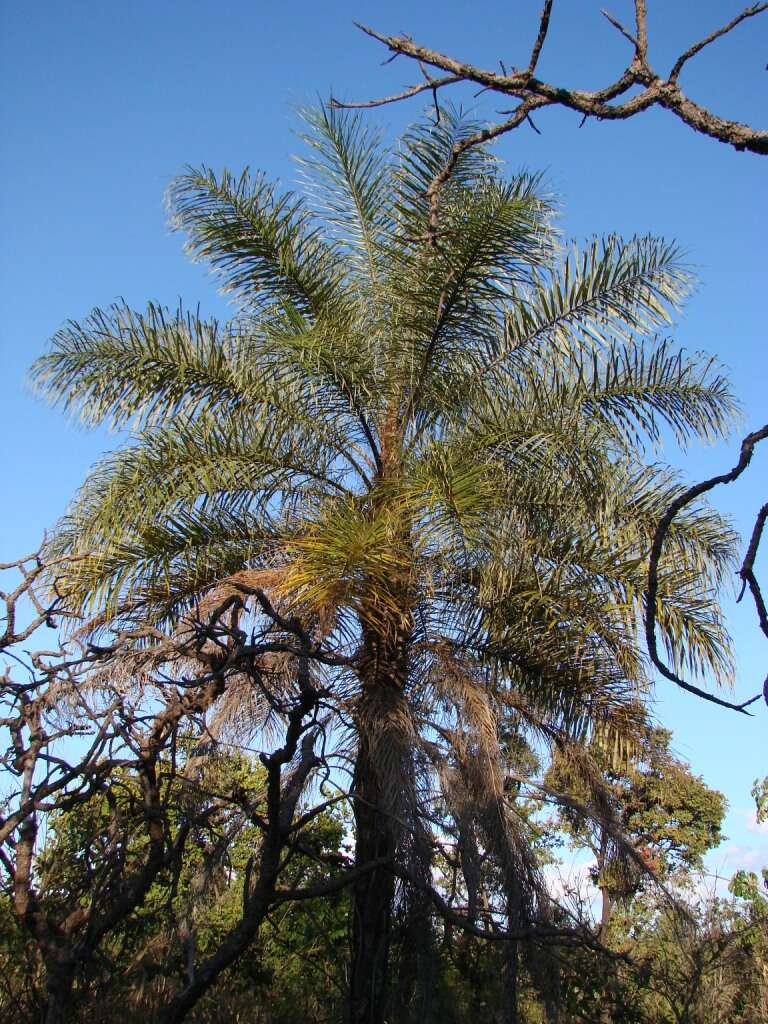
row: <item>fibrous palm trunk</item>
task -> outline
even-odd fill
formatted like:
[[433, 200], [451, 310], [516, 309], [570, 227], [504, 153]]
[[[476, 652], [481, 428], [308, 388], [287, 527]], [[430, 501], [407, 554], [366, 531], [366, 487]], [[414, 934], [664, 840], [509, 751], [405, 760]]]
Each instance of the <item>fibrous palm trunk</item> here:
[[[388, 867], [381, 866], [361, 876], [355, 884], [352, 895], [352, 954], [348, 1017], [348, 1024], [381, 1024], [384, 1020], [387, 991], [391, 911], [394, 898], [394, 876]], [[355, 798], [354, 803], [355, 823], [357, 835], [356, 862], [359, 867], [383, 859], [391, 860], [395, 855], [396, 839], [393, 826], [386, 813], [382, 813], [382, 793], [373, 754], [368, 743], [361, 741], [354, 779]]]
[[388, 862], [361, 875], [352, 891], [352, 954], [350, 988], [347, 1015], [347, 1024], [383, 1024], [386, 1016], [391, 919], [395, 893], [395, 876], [392, 870], [400, 841], [404, 816], [408, 816], [408, 793], [412, 784], [412, 774], [409, 769], [411, 750], [410, 719], [404, 693], [407, 670], [408, 639], [401, 622], [390, 622], [375, 629], [364, 629], [361, 677], [362, 693], [357, 710], [358, 749], [354, 778], [354, 809], [356, 832], [356, 866], [362, 868], [375, 861]]

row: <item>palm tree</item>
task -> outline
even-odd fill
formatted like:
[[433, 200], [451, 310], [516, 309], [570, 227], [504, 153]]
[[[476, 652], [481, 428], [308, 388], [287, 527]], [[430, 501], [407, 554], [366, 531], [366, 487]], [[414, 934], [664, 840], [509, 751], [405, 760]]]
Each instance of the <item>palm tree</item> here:
[[[173, 223], [187, 235], [187, 252], [209, 263], [238, 303], [238, 316], [226, 325], [151, 305], [143, 314], [118, 305], [63, 327], [32, 371], [40, 390], [86, 422], [133, 429], [133, 439], [95, 467], [57, 531], [54, 549], [77, 555], [57, 585], [91, 629], [151, 621], [173, 623], [199, 600], [248, 576], [355, 658], [333, 683], [353, 722], [352, 781], [358, 863], [387, 859], [391, 865], [361, 877], [354, 890], [350, 1022], [383, 1021], [393, 903], [424, 881], [431, 841], [428, 810], [440, 803], [459, 839], [476, 834], [499, 854], [517, 921], [526, 916], [520, 880], [534, 875], [504, 804], [504, 759], [498, 725], [575, 745], [589, 732], [616, 750], [643, 724], [641, 698], [649, 682], [638, 634], [650, 537], [679, 485], [670, 470], [646, 459], [646, 446], [670, 431], [679, 441], [722, 434], [734, 403], [712, 360], [679, 352], [655, 334], [666, 326], [691, 286], [677, 247], [653, 238], [609, 238], [565, 251], [539, 178], [523, 173], [506, 180], [486, 149], [467, 149], [442, 189], [436, 230], [424, 192], [456, 142], [475, 129], [450, 113], [406, 133], [391, 153], [362, 121], [324, 109], [306, 114], [305, 195], [281, 194], [263, 176], [188, 169], [168, 194]], [[728, 677], [727, 639], [714, 593], [732, 556], [732, 534], [712, 511], [703, 506], [676, 519], [660, 581], [657, 624], [675, 664]]]

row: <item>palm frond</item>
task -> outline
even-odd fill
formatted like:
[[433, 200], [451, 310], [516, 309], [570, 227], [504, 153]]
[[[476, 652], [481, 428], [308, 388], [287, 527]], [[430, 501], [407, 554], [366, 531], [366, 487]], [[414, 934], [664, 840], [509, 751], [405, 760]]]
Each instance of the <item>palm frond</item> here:
[[175, 312], [151, 303], [144, 314], [135, 312], [121, 302], [105, 310], [96, 309], [81, 323], [72, 320], [53, 337], [50, 349], [33, 364], [31, 375], [37, 390], [90, 426], [106, 423], [115, 429], [130, 425], [147, 425], [182, 415], [190, 417], [203, 402], [208, 405], [231, 402], [238, 392], [236, 368], [244, 338], [236, 327], [203, 320], [179, 307]]
[[390, 199], [391, 167], [382, 150], [380, 133], [370, 128], [361, 115], [323, 106], [299, 111], [308, 128], [301, 136], [313, 153], [297, 160], [306, 173], [306, 183], [315, 209], [356, 270], [359, 277], [358, 285], [367, 282], [366, 293], [376, 302], [382, 263], [392, 226]]
[[736, 405], [728, 383], [718, 370], [715, 360], [699, 352], [688, 357], [681, 351], [675, 351], [668, 340], [652, 346], [610, 344], [605, 352], [575, 357], [568, 368], [568, 382], [562, 373], [553, 374], [551, 400], [567, 404], [581, 401], [583, 414], [589, 418], [598, 418], [629, 447], [637, 449], [645, 437], [660, 442], [662, 425], [670, 429], [679, 445], [695, 436], [710, 440], [722, 437], [733, 419]]
[[189, 425], [178, 424], [146, 432], [137, 438], [137, 442], [110, 455], [95, 467], [68, 514], [78, 525], [82, 544], [100, 544], [129, 524], [135, 529], [187, 508], [217, 506], [233, 513], [245, 508], [267, 515], [279, 515], [282, 494], [288, 494], [293, 507], [299, 490], [307, 496], [346, 492], [332, 463], [335, 456], [319, 440], [272, 416], [267, 421], [239, 416], [199, 418]]
[[603, 239], [595, 239], [584, 252], [574, 247], [558, 271], [548, 277], [540, 276], [528, 294], [508, 310], [505, 341], [493, 359], [503, 361], [531, 346], [539, 348], [546, 346], [569, 355], [574, 349], [608, 345], [612, 340], [629, 341], [639, 336], [646, 336], [668, 326], [693, 286], [692, 276], [683, 263], [681, 250], [675, 245], [651, 236], [634, 238], [626, 242], [614, 235]]
[[194, 258], [206, 260], [222, 276], [224, 291], [235, 293], [247, 308], [257, 310], [274, 304], [294, 310], [298, 316], [314, 316], [327, 306], [342, 300], [342, 272], [334, 246], [324, 241], [320, 226], [314, 222], [304, 200], [290, 193], [278, 195], [275, 187], [260, 174], [252, 176], [246, 169], [238, 178], [225, 170], [218, 176], [209, 168], [190, 168], [172, 183], [167, 194], [173, 225], [188, 235], [187, 250]]
[[70, 608], [96, 628], [152, 622], [164, 625], [178, 619], [215, 580], [230, 576], [259, 558], [265, 566], [273, 564], [277, 550], [277, 538], [269, 532], [262, 519], [245, 515], [233, 516], [220, 509], [198, 510], [180, 512], [160, 523], [152, 523], [111, 536], [96, 550], [82, 547], [77, 521], [63, 520], [51, 545], [51, 554], [67, 553], [71, 555], [63, 569], [56, 572], [56, 587]]
[[[426, 229], [429, 211], [426, 193], [433, 180], [443, 169], [457, 144], [475, 134], [483, 126], [469, 118], [459, 109], [448, 105], [441, 108], [439, 122], [421, 121], [407, 130], [400, 140], [395, 175], [395, 207], [399, 215], [402, 233], [410, 239]], [[489, 173], [497, 162], [488, 149], [481, 147], [469, 147], [461, 153], [446, 184], [445, 194], [458, 193], [471, 189], [480, 178]]]
[[425, 375], [450, 375], [453, 361], [461, 366], [471, 360], [473, 347], [487, 348], [495, 338], [502, 320], [503, 307], [529, 277], [532, 268], [548, 259], [546, 224], [548, 209], [537, 193], [538, 180], [529, 176], [519, 176], [505, 185], [491, 178], [478, 180], [470, 192], [459, 194], [446, 209], [440, 246], [425, 259], [424, 249], [403, 250], [391, 286], [398, 302], [400, 327], [406, 343], [412, 338], [413, 355], [403, 346], [415, 366], [412, 385], [424, 391]]

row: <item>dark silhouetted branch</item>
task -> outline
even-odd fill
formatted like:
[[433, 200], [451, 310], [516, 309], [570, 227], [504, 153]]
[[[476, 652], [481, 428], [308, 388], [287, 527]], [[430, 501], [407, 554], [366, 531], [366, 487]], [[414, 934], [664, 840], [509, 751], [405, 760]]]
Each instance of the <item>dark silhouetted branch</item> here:
[[[686, 505], [720, 485], [729, 484], [738, 479], [750, 463], [756, 445], [768, 437], [768, 424], [760, 429], [747, 435], [742, 442], [738, 461], [731, 470], [698, 483], [685, 490], [669, 507], [658, 524], [650, 551], [647, 596], [646, 621], [646, 640], [649, 654], [654, 665], [663, 676], [690, 693], [717, 705], [744, 713], [748, 707], [761, 698], [762, 692], [742, 703], [736, 703], [724, 700], [684, 680], [667, 666], [659, 657], [656, 633], [659, 564], [665, 539], [674, 518]], [[765, 609], [753, 571], [753, 567], [766, 515], [765, 507], [760, 511], [744, 563], [740, 572], [741, 578], [752, 586], [750, 579], [754, 581], [753, 595], [757, 593], [756, 602], [762, 626], [765, 621]]]

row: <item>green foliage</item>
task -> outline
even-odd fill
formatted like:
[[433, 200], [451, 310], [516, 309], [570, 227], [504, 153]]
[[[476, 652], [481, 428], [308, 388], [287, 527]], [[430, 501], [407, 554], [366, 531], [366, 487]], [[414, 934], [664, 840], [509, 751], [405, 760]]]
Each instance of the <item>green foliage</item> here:
[[[577, 845], [587, 845], [596, 857], [595, 880], [608, 900], [627, 899], [646, 886], [654, 877], [664, 879], [701, 870], [704, 854], [722, 841], [721, 827], [726, 808], [724, 796], [709, 787], [668, 749], [672, 734], [657, 727], [647, 733], [642, 745], [623, 772], [612, 766], [610, 756], [597, 742], [590, 746], [589, 755], [599, 771], [605, 774], [604, 806], [595, 806], [582, 769], [583, 762], [557, 756], [547, 776], [549, 783], [563, 792], [575, 802], [560, 805], [560, 821]], [[616, 845], [615, 837], [618, 831], [631, 845], [635, 860], [628, 860], [626, 850]]]
[[756, 807], [756, 819], [757, 823], [763, 823], [768, 821], [768, 776], [762, 780], [755, 780], [752, 790], [752, 795], [755, 801]]
[[[306, 113], [305, 196], [282, 195], [261, 176], [189, 169], [168, 192], [173, 223], [187, 235], [189, 253], [208, 262], [240, 305], [239, 317], [227, 326], [152, 306], [143, 314], [119, 305], [62, 328], [32, 372], [39, 389], [90, 424], [133, 425], [135, 440], [99, 464], [63, 521], [52, 548], [79, 556], [60, 580], [73, 607], [98, 619], [175, 616], [209, 588], [240, 569], [281, 567], [284, 593], [318, 611], [330, 605], [354, 633], [364, 578], [383, 594], [395, 560], [406, 574], [430, 642], [448, 632], [479, 656], [502, 646], [541, 678], [553, 664], [572, 688], [584, 672], [637, 678], [643, 674], [631, 631], [642, 608], [647, 538], [679, 486], [667, 471], [642, 466], [642, 442], [669, 428], [680, 438], [721, 435], [735, 406], [727, 386], [710, 360], [677, 352], [654, 334], [669, 323], [692, 284], [677, 247], [654, 238], [595, 241], [562, 257], [552, 222], [553, 207], [538, 178], [523, 173], [505, 181], [486, 150], [465, 152], [441, 195], [439, 243], [426, 246], [429, 212], [423, 191], [454, 142], [474, 129], [447, 111], [440, 124], [414, 127], [390, 155], [360, 119], [323, 109]], [[732, 554], [732, 534], [711, 510], [699, 507], [677, 521], [660, 578], [659, 628], [677, 666], [726, 678], [730, 670], [724, 626], [707, 587], [717, 583]], [[385, 501], [367, 499], [382, 488], [383, 458], [399, 465]], [[410, 537], [399, 549], [384, 541], [397, 521]]]

